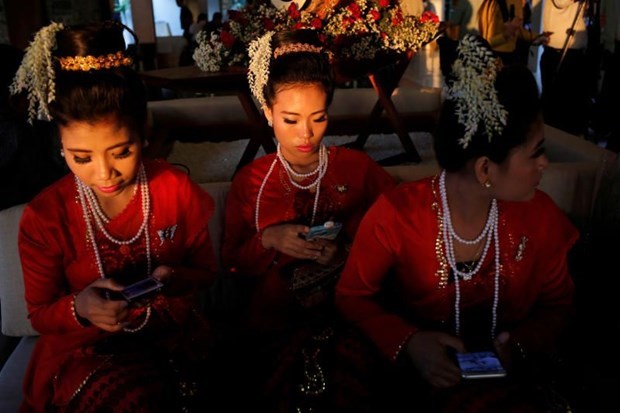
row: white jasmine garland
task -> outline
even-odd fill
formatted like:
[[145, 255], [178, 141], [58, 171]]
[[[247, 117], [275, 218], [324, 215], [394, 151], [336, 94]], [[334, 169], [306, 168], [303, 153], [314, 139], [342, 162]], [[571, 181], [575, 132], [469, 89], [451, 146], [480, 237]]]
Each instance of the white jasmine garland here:
[[251, 92], [261, 105], [265, 107], [266, 103], [264, 96], [263, 89], [269, 78], [269, 66], [272, 53], [271, 46], [271, 39], [275, 33], [270, 31], [250, 43], [248, 50], [250, 61], [248, 69], [248, 80]]
[[500, 103], [494, 86], [498, 69], [501, 65], [499, 58], [495, 57], [491, 51], [483, 46], [474, 36], [467, 35], [461, 41], [457, 49], [458, 56], [452, 67], [455, 80], [453, 84], [448, 88], [447, 97], [456, 101], [456, 113], [459, 123], [465, 127], [465, 135], [458, 141], [463, 148], [467, 148], [473, 136], [478, 130], [479, 125], [482, 121], [485, 126], [485, 132], [490, 142], [494, 135], [501, 134], [507, 121], [507, 111]]
[[224, 46], [220, 39], [219, 33], [215, 32], [211, 32], [209, 37], [205, 31], [201, 31], [196, 38], [198, 44], [192, 56], [197, 65], [202, 71], [213, 72], [221, 70], [222, 59], [218, 57], [224, 57], [228, 55], [229, 51]]
[[52, 52], [56, 47], [56, 33], [64, 28], [63, 24], [54, 22], [39, 31], [26, 50], [25, 55], [10, 87], [10, 93], [14, 95], [24, 90], [28, 92], [28, 120], [30, 124], [36, 118], [47, 121], [51, 120], [47, 104], [55, 100], [55, 75], [53, 63]]

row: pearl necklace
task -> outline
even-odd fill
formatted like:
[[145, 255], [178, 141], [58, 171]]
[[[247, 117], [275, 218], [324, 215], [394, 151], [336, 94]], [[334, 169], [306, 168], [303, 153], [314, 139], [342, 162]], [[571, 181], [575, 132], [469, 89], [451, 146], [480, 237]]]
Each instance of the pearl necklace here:
[[[450, 209], [447, 198], [447, 193], [445, 183], [446, 170], [443, 170], [440, 176], [439, 185], [443, 215], [443, 236], [447, 261], [454, 275], [455, 287], [455, 325], [456, 335], [460, 336], [460, 303], [461, 299], [460, 288], [460, 276], [466, 281], [470, 281], [472, 277], [479, 272], [488, 252], [491, 241], [495, 240], [494, 244], [495, 256], [494, 297], [493, 295], [491, 330], [491, 337], [495, 338], [495, 333], [497, 321], [497, 311], [499, 299], [500, 257], [499, 239], [498, 232], [499, 213], [496, 199], [492, 200], [486, 223], [481, 233], [474, 240], [468, 240], [461, 237], [457, 234], [452, 225]], [[454, 240], [467, 245], [473, 245], [481, 241], [486, 236], [484, 248], [477, 265], [470, 271], [461, 271], [457, 268], [457, 264], [454, 249]]]
[[[91, 222], [91, 215], [97, 227], [104, 235], [108, 239], [112, 242], [118, 245], [127, 245], [136, 241], [143, 233], [145, 234], [147, 265], [147, 275], [151, 275], [151, 256], [149, 231], [146, 229], [148, 225], [148, 219], [150, 212], [150, 196], [147, 178], [143, 165], [141, 165], [137, 178], [137, 186], [140, 186], [141, 194], [143, 217], [143, 221], [136, 235], [129, 240], [119, 240], [111, 236], [105, 228], [103, 222], [109, 222], [105, 213], [101, 210], [93, 190], [85, 184], [74, 174], [78, 194], [83, 215], [87, 230], [87, 237], [93, 247], [97, 269], [101, 278], [106, 278], [102, 260], [97, 246], [94, 229]], [[142, 329], [149, 321], [151, 314], [151, 305], [147, 306], [145, 318], [141, 324], [135, 328], [124, 328], [124, 331], [131, 332], [136, 332]]]
[[[278, 143], [276, 156], [273, 161], [261, 184], [257, 197], [255, 211], [255, 227], [257, 232], [260, 232], [259, 218], [260, 212], [260, 202], [264, 188], [278, 161], [282, 164], [292, 185], [299, 189], [306, 190], [316, 186], [315, 196], [311, 221], [313, 226], [316, 215], [320, 191], [320, 184], [322, 179], [326, 173], [328, 165], [328, 151], [324, 144], [320, 146], [319, 153], [319, 162], [316, 169], [308, 173], [298, 173], [291, 167], [289, 163], [282, 154], [280, 145]], [[314, 175], [317, 175], [316, 179], [307, 185], [302, 185], [296, 182], [294, 178], [301, 179], [307, 178]]]

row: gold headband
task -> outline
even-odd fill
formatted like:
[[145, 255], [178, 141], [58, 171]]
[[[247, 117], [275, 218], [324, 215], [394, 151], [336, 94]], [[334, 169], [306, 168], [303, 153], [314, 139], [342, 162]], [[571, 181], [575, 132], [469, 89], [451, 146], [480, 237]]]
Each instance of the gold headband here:
[[120, 51], [108, 54], [103, 56], [92, 56], [90, 55], [86, 56], [64, 57], [59, 58], [61, 70], [72, 71], [82, 71], [97, 70], [115, 68], [122, 66], [131, 66], [133, 62], [132, 58], [126, 56]]
[[273, 54], [274, 59], [277, 59], [278, 57], [288, 53], [303, 52], [320, 53], [323, 49], [322, 47], [314, 46], [309, 44], [299, 43], [294, 43], [292, 44], [285, 45], [276, 48]]

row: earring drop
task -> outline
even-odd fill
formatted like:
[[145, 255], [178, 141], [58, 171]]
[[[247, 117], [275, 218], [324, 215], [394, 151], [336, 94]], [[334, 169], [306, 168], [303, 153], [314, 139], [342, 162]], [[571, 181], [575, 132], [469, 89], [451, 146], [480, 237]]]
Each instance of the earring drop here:
[[484, 182], [483, 186], [488, 189], [488, 188], [492, 188], [490, 187], [492, 186], [490, 181], [488, 180]]
[[149, 145], [149, 141], [146, 139], [144, 139], [142, 147], [145, 148], [147, 148]]
[[268, 119], [267, 122], [269, 127], [273, 127], [273, 121], [270, 119]]
[[65, 156], [64, 148], [63, 150], [61, 147], [60, 152], [60, 156], [64, 158]]

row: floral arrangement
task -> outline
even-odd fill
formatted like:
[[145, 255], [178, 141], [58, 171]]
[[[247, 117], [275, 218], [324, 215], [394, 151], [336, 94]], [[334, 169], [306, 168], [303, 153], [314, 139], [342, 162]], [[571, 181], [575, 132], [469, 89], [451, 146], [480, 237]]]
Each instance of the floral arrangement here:
[[439, 22], [437, 16], [429, 11], [419, 16], [409, 16], [404, 14], [397, 0], [340, 0], [337, 5], [319, 13], [300, 10], [293, 1], [287, 9], [278, 9], [269, 5], [261, 5], [257, 7], [247, 7], [238, 11], [229, 11], [229, 19], [220, 30], [209, 35], [204, 32], [197, 37], [198, 46], [193, 56], [198, 66], [205, 71], [217, 71], [230, 66], [247, 66], [249, 60], [247, 48], [251, 41], [270, 31], [305, 29], [313, 29], [319, 31], [321, 40], [330, 51], [339, 59], [359, 60], [373, 60], [380, 52], [403, 53], [410, 51], [415, 51], [428, 42], [436, 35]]

